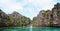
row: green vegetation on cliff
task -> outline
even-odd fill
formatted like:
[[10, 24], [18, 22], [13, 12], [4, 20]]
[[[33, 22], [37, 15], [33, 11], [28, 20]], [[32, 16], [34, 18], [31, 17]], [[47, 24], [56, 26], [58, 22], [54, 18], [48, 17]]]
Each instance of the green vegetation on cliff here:
[[0, 27], [16, 27], [20, 26], [18, 27], [23, 26], [28, 26], [31, 22], [30, 18], [24, 16], [15, 11], [11, 14], [8, 14], [4, 13], [0, 8]]

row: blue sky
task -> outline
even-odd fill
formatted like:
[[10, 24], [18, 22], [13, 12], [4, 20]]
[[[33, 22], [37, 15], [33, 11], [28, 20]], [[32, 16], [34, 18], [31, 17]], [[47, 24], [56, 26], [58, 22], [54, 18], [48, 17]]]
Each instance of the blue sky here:
[[54, 7], [54, 4], [57, 4], [55, 3], [60, 2], [60, 0], [0, 0], [0, 9], [2, 9], [5, 13], [10, 14], [14, 11], [16, 11], [23, 15], [32, 19], [34, 17], [38, 15], [36, 14], [38, 14], [40, 10], [45, 10], [49, 9], [52, 10], [50, 9]]

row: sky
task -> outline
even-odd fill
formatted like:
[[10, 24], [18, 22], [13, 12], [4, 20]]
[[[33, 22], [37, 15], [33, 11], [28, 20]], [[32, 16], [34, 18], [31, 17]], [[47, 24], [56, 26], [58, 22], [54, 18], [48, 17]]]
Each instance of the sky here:
[[50, 10], [54, 7], [54, 3], [55, 4], [58, 2], [60, 2], [60, 0], [0, 0], [0, 9], [4, 11], [5, 13], [10, 14], [14, 11], [16, 11], [25, 16], [30, 18], [31, 19], [36, 16], [38, 15], [36, 14], [40, 13], [38, 12], [42, 10], [46, 10], [50, 9]]

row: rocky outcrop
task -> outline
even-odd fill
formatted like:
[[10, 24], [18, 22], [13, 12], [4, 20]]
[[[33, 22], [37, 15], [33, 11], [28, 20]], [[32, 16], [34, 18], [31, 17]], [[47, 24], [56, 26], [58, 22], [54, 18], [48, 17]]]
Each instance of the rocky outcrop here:
[[42, 10], [39, 12], [38, 17], [38, 26], [60, 26], [60, 3], [56, 3], [58, 4], [55, 4], [53, 9], [51, 10], [45, 10], [47, 11]]
[[48, 26], [50, 24], [51, 16], [51, 11], [49, 10], [45, 11], [44, 10], [40, 11], [40, 13], [38, 15], [38, 26]]
[[14, 26], [28, 26], [31, 20], [29, 19], [31, 18], [28, 18], [22, 15], [15, 11], [13, 13], [9, 15], [12, 19], [13, 25]]
[[52, 9], [53, 19], [53, 27], [55, 25], [56, 26], [60, 26], [60, 3], [56, 3], [58, 4], [54, 5], [54, 8]]
[[44, 18], [44, 22], [45, 26], [46, 26], [50, 25], [51, 19], [51, 11], [49, 10], [47, 10], [45, 15]]
[[6, 14], [0, 9], [0, 26], [8, 26], [9, 24], [8, 20], [9, 21], [10, 20], [8, 15]]
[[37, 18], [38, 20], [37, 16], [35, 17], [34, 17], [32, 22], [30, 22], [34, 25], [33, 26], [37, 27], [38, 23]]
[[[10, 18], [12, 18], [13, 26], [19, 25], [20, 27], [22, 25], [22, 21], [21, 20], [23, 16], [17, 12], [15, 11], [11, 14], [9, 14]], [[18, 23], [20, 24], [17, 24]]]
[[44, 22], [44, 15], [45, 11], [43, 10], [39, 12], [38, 17], [38, 26], [42, 26], [44, 24], [43, 20]]
[[0, 8], [0, 27], [19, 27], [26, 26], [30, 25], [31, 21], [30, 18], [24, 16], [15, 11], [11, 14], [8, 14], [4, 13]]

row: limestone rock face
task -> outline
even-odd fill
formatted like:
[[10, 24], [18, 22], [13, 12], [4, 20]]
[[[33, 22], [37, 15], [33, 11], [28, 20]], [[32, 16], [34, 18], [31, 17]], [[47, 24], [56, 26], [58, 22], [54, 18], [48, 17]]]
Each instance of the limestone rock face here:
[[60, 3], [58, 3], [54, 5], [54, 9], [58, 9], [56, 10], [60, 9]]
[[56, 3], [58, 4], [55, 4], [53, 9], [51, 10], [46, 10], [48, 11], [41, 10], [38, 15], [38, 26], [60, 26], [60, 3]]
[[51, 11], [50, 10], [44, 11], [43, 10], [39, 12], [41, 13], [38, 14], [38, 26], [48, 26], [49, 22], [51, 18]]
[[42, 26], [44, 23], [44, 16], [43, 15], [45, 11], [43, 10], [39, 12], [38, 17], [38, 26]]
[[56, 3], [58, 4], [54, 5], [54, 8], [52, 9], [53, 13], [53, 24], [59, 26], [60, 26], [60, 3]]
[[21, 23], [22, 14], [21, 16], [18, 12], [14, 11], [13, 13], [9, 15], [12, 19], [13, 21], [13, 26], [16, 26], [17, 24], [17, 20], [18, 22], [19, 23], [20, 23], [19, 27], [21, 25], [22, 21]]
[[[9, 20], [10, 20], [8, 15], [6, 14], [0, 9], [0, 26], [9, 26], [7, 25]], [[7, 24], [6, 25], [6, 23], [7, 23]]]
[[29, 26], [31, 22], [30, 18], [24, 16], [15, 11], [11, 14], [8, 14], [4, 13], [0, 8], [0, 27], [18, 27]]
[[44, 22], [45, 26], [48, 26], [50, 24], [51, 18], [51, 11], [49, 10], [48, 9], [44, 17], [44, 20], [45, 24]]

